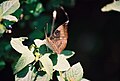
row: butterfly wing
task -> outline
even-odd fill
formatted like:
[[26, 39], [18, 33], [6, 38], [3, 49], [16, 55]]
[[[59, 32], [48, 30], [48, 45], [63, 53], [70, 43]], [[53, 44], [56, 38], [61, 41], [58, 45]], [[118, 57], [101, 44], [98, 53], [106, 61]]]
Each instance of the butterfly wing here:
[[63, 51], [61, 50], [64, 50], [67, 44], [68, 34], [67, 30], [67, 26], [68, 22], [65, 22], [65, 23], [59, 26], [50, 37], [47, 38], [48, 42], [49, 43], [51, 48], [52, 48], [52, 50], [58, 54], [59, 54]]

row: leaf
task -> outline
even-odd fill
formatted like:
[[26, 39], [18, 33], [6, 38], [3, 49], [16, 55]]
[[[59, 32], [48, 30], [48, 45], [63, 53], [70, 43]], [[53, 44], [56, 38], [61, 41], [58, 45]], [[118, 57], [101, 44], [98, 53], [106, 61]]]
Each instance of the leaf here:
[[38, 0], [26, 0], [27, 5], [28, 4], [31, 4], [37, 1]]
[[6, 65], [4, 61], [2, 60], [0, 60], [0, 70], [2, 70], [5, 66]]
[[20, 6], [19, 0], [10, 0], [8, 1], [4, 1], [4, 2], [0, 4], [0, 17], [1, 17], [14, 13]]
[[0, 35], [1, 37], [4, 32], [5, 32], [6, 28], [4, 25], [0, 24]]
[[39, 47], [44, 44], [46, 44], [46, 40], [35, 39], [34, 42], [37, 47]]
[[[42, 32], [38, 32], [38, 30], [34, 30], [31, 34], [30, 32], [29, 38], [32, 39], [36, 39], [43, 38], [44, 37], [44, 33]], [[32, 22], [31, 25], [33, 25]], [[34, 28], [36, 27], [35, 25]]]
[[46, 54], [45, 54], [39, 59], [43, 66], [45, 70], [49, 77], [50, 76], [52, 79], [53, 68], [53, 64], [50, 58], [49, 57], [50, 53]]
[[116, 1], [118, 0], [114, 0], [112, 3], [108, 4], [101, 9], [101, 11], [106, 12], [113, 10], [116, 11], [120, 12], [120, 0]]
[[29, 39], [26, 37], [22, 37], [18, 38], [12, 38], [10, 42], [11, 46], [17, 51], [20, 53], [22, 53], [26, 51], [29, 51], [28, 47], [23, 45], [22, 42], [23, 41], [26, 39]]
[[32, 72], [31, 67], [27, 67], [25, 68], [21, 71], [15, 75], [15, 81], [33, 81], [35, 77], [35, 75], [33, 78], [32, 74], [33, 76], [33, 70]]
[[4, 19], [11, 21], [18, 22], [18, 20], [15, 16], [9, 15], [5, 15], [7, 16], [3, 16], [3, 20]]
[[36, 81], [50, 81], [50, 78], [48, 74], [46, 74], [42, 76], [38, 75], [36, 79]]
[[83, 75], [83, 69], [79, 61], [78, 63], [74, 65], [67, 71], [63, 73], [64, 78], [65, 78], [69, 81], [80, 81], [82, 79]]
[[[48, 47], [47, 49], [46, 45], [41, 45], [39, 48], [39, 53], [43, 55], [48, 52]], [[49, 51], [49, 53], [50, 53], [50, 52]]]
[[83, 77], [81, 81], [91, 81], [89, 80], [88, 80], [84, 78]]
[[29, 64], [34, 61], [35, 58], [33, 54], [28, 48], [28, 47], [23, 45], [22, 42], [23, 41], [28, 38], [24, 37], [21, 37], [19, 38], [12, 38], [12, 40], [10, 42], [13, 48], [17, 51], [22, 54], [17, 63], [15, 66], [14, 71], [14, 73], [16, 73], [23, 69], [23, 68]]
[[53, 65], [53, 66], [57, 64], [57, 59], [58, 55], [56, 54], [52, 54], [49, 56], [52, 61]]
[[44, 9], [42, 3], [38, 3], [36, 6], [35, 13], [34, 11], [34, 16], [39, 16], [40, 13], [44, 11]]
[[63, 77], [61, 76], [57, 76], [58, 80], [59, 81], [65, 81]]
[[62, 55], [64, 55], [66, 59], [67, 59], [73, 56], [75, 53], [74, 51], [67, 50], [63, 50], [61, 54]]
[[63, 55], [59, 55], [58, 53], [57, 64], [52, 68], [58, 71], [65, 71], [69, 69], [70, 68], [70, 64], [69, 63]]

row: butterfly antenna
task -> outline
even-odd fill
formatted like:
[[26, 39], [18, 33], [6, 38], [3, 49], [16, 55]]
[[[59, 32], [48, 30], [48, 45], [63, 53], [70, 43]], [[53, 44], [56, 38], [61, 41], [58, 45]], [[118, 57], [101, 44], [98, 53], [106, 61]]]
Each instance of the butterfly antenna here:
[[48, 30], [48, 23], [46, 23], [46, 27], [44, 27], [45, 34], [45, 38], [47, 38]]
[[67, 13], [63, 7], [61, 6], [60, 8], [63, 10], [67, 18], [67, 20], [68, 21], [64, 22], [68, 24], [69, 22], [69, 18]]
[[54, 28], [54, 26], [56, 18], [57, 13], [55, 9], [53, 12], [53, 18], [52, 23], [50, 36], [52, 35]]
[[[48, 29], [48, 23], [46, 23], [46, 29], [44, 26], [45, 35], [45, 39], [47, 39]], [[48, 52], [49, 51], [48, 46], [46, 50]]]

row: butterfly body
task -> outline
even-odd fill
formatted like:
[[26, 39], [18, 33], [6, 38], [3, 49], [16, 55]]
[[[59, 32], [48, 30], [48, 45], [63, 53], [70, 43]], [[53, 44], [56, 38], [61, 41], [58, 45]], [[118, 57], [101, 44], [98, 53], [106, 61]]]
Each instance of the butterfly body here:
[[61, 50], [64, 50], [67, 44], [68, 34], [67, 30], [67, 26], [68, 22], [66, 22], [64, 23], [57, 28], [54, 32], [54, 33], [51, 34], [50, 37], [46, 37], [48, 43], [50, 48], [56, 53], [59, 54], [63, 51]]

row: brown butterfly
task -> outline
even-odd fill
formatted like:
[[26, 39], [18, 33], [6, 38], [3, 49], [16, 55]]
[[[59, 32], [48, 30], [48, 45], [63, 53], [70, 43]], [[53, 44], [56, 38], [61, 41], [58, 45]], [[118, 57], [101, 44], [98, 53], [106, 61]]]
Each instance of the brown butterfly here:
[[67, 27], [69, 26], [67, 26], [69, 21], [70, 20], [67, 21], [58, 27], [55, 31], [51, 33], [50, 37], [46, 37], [48, 43], [50, 48], [56, 53], [59, 54], [64, 50], [67, 44], [68, 34]]

